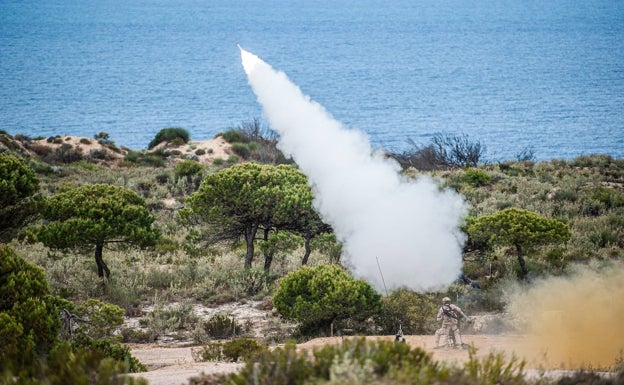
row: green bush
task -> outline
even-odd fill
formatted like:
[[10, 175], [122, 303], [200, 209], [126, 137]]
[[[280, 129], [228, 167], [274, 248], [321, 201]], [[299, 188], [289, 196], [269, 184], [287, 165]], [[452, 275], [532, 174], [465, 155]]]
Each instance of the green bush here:
[[287, 319], [300, 323], [301, 330], [304, 334], [322, 331], [328, 331], [332, 324], [338, 328], [350, 322], [358, 323], [378, 314], [380, 307], [380, 296], [365, 280], [357, 280], [351, 276], [343, 269], [336, 265], [322, 265], [317, 267], [303, 267], [296, 271], [289, 274], [281, 280], [273, 301], [277, 311]]
[[578, 199], [578, 195], [577, 192], [571, 189], [563, 189], [556, 191], [553, 197], [554, 200], [558, 202], [568, 201], [570, 202], [574, 202]]
[[188, 143], [190, 136], [187, 130], [177, 127], [168, 127], [170, 128], [165, 128], [159, 131], [153, 140], [149, 143], [148, 148], [150, 150], [162, 142], [166, 141], [169, 142], [174, 142], [178, 144]]
[[[342, 384], [401, 383], [435, 384], [446, 377], [446, 369], [441, 369], [432, 361], [425, 351], [419, 348], [412, 349], [406, 344], [389, 341], [368, 341], [362, 338], [345, 340], [339, 345], [329, 345], [314, 351], [312, 358], [306, 351], [298, 352], [294, 344], [288, 343], [283, 347], [263, 351], [246, 362], [246, 366], [240, 372], [228, 376], [229, 383], [240, 385], [252, 383], [279, 385], [312, 383], [319, 384], [327, 383]], [[393, 381], [393, 376], [398, 376], [401, 370], [406, 375], [415, 375], [413, 379], [404, 378], [404, 382]], [[415, 381], [418, 372], [420, 379]]]
[[232, 337], [241, 334], [242, 328], [233, 316], [228, 313], [222, 312], [218, 312], [203, 323], [203, 327], [207, 335], [216, 339], [223, 339]]
[[223, 357], [233, 362], [237, 362], [241, 359], [246, 360], [250, 360], [268, 348], [258, 343], [255, 339], [244, 337], [240, 338], [237, 338], [224, 343], [222, 347], [222, 353]]
[[50, 296], [47, 282], [42, 268], [33, 265], [18, 256], [12, 248], [4, 245], [0, 245], [0, 319], [1, 323], [0, 329], [2, 338], [0, 338], [0, 361], [7, 367], [13, 369], [15, 373], [28, 373], [33, 370], [32, 363], [45, 356], [59, 342], [58, 334], [62, 324], [59, 315], [61, 307], [70, 303], [59, 298]]
[[607, 188], [603, 187], [598, 187], [593, 192], [593, 198], [598, 201], [602, 203], [608, 209], [610, 209], [624, 206], [624, 194], [618, 192], [612, 189]]
[[251, 151], [248, 145], [243, 143], [238, 143], [238, 142], [232, 144], [232, 151], [237, 155], [244, 159], [246, 159], [250, 157]]
[[491, 184], [491, 176], [486, 172], [480, 169], [474, 168], [467, 168], [463, 174], [460, 178], [461, 182], [465, 183], [474, 187], [485, 186]]
[[203, 166], [199, 162], [192, 160], [184, 160], [178, 163], [177, 163], [174, 169], [174, 175], [176, 179], [185, 178], [189, 180], [194, 176], [200, 175], [203, 170]]
[[314, 376], [314, 365], [309, 361], [304, 353], [298, 353], [295, 345], [291, 343], [287, 343], [284, 347], [278, 347], [270, 351], [265, 350], [253, 359], [246, 362], [245, 367], [240, 372], [228, 376], [228, 383], [238, 385], [256, 384], [261, 385], [280, 385], [303, 384]]
[[67, 343], [62, 343], [51, 351], [46, 360], [33, 362], [31, 366], [36, 367], [37, 376], [23, 375], [15, 376], [10, 370], [0, 374], [0, 383], [5, 384], [28, 385], [40, 384], [53, 385], [82, 384], [115, 385], [147, 385], [147, 381], [141, 378], [135, 378], [123, 375], [127, 372], [126, 362], [105, 357], [98, 351], [93, 349], [73, 348]]
[[241, 130], [237, 129], [231, 129], [229, 130], [224, 132], [220, 134], [224, 139], [226, 141], [231, 144], [238, 143], [248, 143], [250, 140], [248, 136]]
[[402, 288], [391, 292], [390, 294], [382, 299], [382, 310], [379, 317], [379, 326], [381, 326], [384, 334], [396, 334], [400, 323], [404, 334], [432, 334], [436, 330], [438, 326], [435, 320], [438, 308], [437, 303], [434, 298]]
[[127, 364], [127, 371], [133, 373], [147, 371], [146, 367], [132, 355], [128, 346], [125, 346], [107, 339], [93, 339], [85, 335], [81, 335], [72, 342], [72, 348], [76, 351], [83, 349], [99, 355], [101, 359], [109, 358], [121, 363]]
[[219, 342], [212, 342], [202, 348], [198, 353], [198, 357], [195, 358], [195, 361], [207, 362], [208, 361], [222, 361], [223, 356], [222, 355], [223, 343]]
[[[352, 369], [356, 367], [364, 368], [368, 366], [368, 371], [376, 378], [382, 378], [391, 371], [408, 367], [413, 370], [429, 366], [435, 367], [429, 355], [423, 350], [419, 348], [411, 349], [408, 344], [385, 340], [371, 341], [364, 338], [345, 340], [341, 345], [327, 345], [314, 351], [314, 374], [316, 378], [330, 379], [332, 374], [338, 373], [337, 369], [346, 364]], [[342, 370], [342, 374], [349, 375]]]
[[153, 342], [151, 334], [147, 331], [132, 329], [125, 328], [121, 330], [121, 335], [122, 337], [121, 342], [128, 343], [148, 343]]
[[157, 150], [150, 153], [133, 151], [129, 151], [124, 158], [124, 166], [143, 165], [153, 167], [164, 167], [166, 164], [166, 158], [170, 155], [168, 151], [161, 149], [162, 150]]
[[0, 153], [0, 242], [9, 242], [18, 232], [20, 228], [35, 219], [42, 206], [42, 200], [39, 194], [40, 182], [33, 169], [22, 160], [13, 156]]
[[114, 145], [114, 142], [110, 139], [110, 135], [108, 133], [104, 132], [97, 133], [99, 134], [94, 135], [94, 139], [99, 143], [105, 145]]
[[194, 329], [200, 318], [195, 313], [191, 303], [184, 303], [166, 307], [160, 303], [155, 306], [154, 310], [147, 315], [138, 320], [142, 326], [147, 327], [153, 341], [168, 334], [184, 330], [189, 332]]
[[82, 323], [78, 329], [78, 333], [83, 333], [92, 338], [96, 339], [109, 338], [113, 338], [114, 332], [123, 324], [125, 311], [118, 306], [102, 302], [96, 299], [89, 299], [77, 307], [76, 311], [82, 319], [86, 320], [87, 322]]

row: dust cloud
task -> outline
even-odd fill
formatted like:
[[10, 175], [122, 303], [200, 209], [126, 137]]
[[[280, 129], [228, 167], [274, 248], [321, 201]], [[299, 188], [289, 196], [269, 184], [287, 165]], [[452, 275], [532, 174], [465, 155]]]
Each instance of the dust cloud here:
[[623, 359], [624, 345], [624, 265], [618, 265], [595, 270], [585, 267], [576, 267], [572, 276], [551, 278], [536, 283], [528, 289], [511, 296], [508, 308], [513, 317], [526, 321], [527, 333], [526, 350], [540, 353], [533, 358], [547, 368], [576, 369], [608, 369]]
[[366, 133], [346, 128], [336, 120], [319, 104], [313, 101], [291, 82], [285, 74], [274, 70], [263, 60], [239, 47], [243, 66], [254, 92], [272, 129], [279, 134], [278, 147], [287, 155], [293, 157], [302, 172], [306, 174], [315, 195], [315, 206], [325, 222], [331, 224], [338, 239], [343, 245], [343, 259], [354, 275], [367, 280], [378, 290], [406, 287], [416, 290], [434, 290], [443, 288], [457, 279], [461, 271], [464, 237], [459, 228], [468, 210], [463, 198], [453, 190], [443, 190], [435, 180], [423, 177], [416, 180], [401, 177], [399, 164], [372, 149]]

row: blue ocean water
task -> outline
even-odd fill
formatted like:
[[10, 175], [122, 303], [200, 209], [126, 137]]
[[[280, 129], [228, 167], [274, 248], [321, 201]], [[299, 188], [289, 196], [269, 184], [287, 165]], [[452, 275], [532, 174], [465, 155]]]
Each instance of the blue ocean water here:
[[624, 158], [624, 1], [522, 0], [394, 0], [390, 2], [367, 0], [148, 0], [87, 2], [72, 0], [0, 0], [0, 130], [34, 136], [65, 134], [90, 137], [104, 131], [118, 144], [136, 149], [145, 148], [160, 129], [173, 126], [186, 128], [195, 140], [211, 139], [216, 133], [261, 116], [261, 110], [244, 76], [237, 43], [282, 71], [347, 127], [367, 132], [374, 147], [398, 151], [407, 148], [407, 139], [426, 144], [434, 133], [465, 134], [487, 146], [487, 155], [493, 160], [512, 159], [524, 149], [532, 148], [537, 159], [572, 158], [582, 154], [601, 153]]

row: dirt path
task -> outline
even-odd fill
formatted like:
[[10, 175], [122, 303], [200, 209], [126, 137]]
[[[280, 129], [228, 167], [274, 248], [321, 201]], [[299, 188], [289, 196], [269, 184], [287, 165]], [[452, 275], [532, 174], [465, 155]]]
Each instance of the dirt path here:
[[[242, 364], [219, 362], [194, 362], [190, 347], [165, 347], [153, 345], [137, 345], [132, 347], [132, 354], [148, 367], [148, 372], [135, 374], [134, 377], [142, 377], [148, 380], [150, 385], [173, 385], [188, 384], [190, 378], [202, 373], [228, 373], [233, 372], [241, 368]], [[502, 353], [508, 359], [515, 355], [526, 360], [529, 375], [537, 376], [544, 367], [549, 366], [538, 352], [532, 352], [526, 349], [523, 343], [523, 337], [516, 335], [464, 335], [464, 342], [475, 347], [477, 357], [484, 357], [491, 353]], [[414, 347], [421, 347], [431, 354], [434, 360], [460, 365], [468, 360], [469, 354], [467, 350], [445, 349], [433, 349], [435, 343], [434, 336], [405, 336], [406, 342]], [[331, 338], [320, 338], [298, 345], [302, 349], [314, 349], [327, 344], [340, 343], [342, 339], [338, 337]], [[382, 337], [367, 337], [393, 340], [395, 336], [386, 336]]]

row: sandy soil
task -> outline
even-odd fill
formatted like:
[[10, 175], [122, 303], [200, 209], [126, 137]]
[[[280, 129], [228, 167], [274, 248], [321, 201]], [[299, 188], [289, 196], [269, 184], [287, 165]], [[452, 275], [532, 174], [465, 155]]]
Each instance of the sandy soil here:
[[[173, 146], [166, 143], [161, 143], [150, 151], [154, 151], [160, 148], [165, 147], [170, 150], [178, 150], [181, 156], [173, 159], [180, 160], [184, 157], [189, 157], [205, 164], [211, 164], [215, 159], [220, 158], [224, 160], [228, 159], [232, 153], [231, 149], [231, 145], [220, 136], [212, 139], [197, 141], [192, 141], [180, 146]], [[93, 151], [97, 151], [106, 152], [109, 156], [110, 160], [102, 163], [109, 165], [114, 165], [115, 161], [122, 160], [128, 150], [123, 148], [118, 152], [113, 151], [99, 143], [94, 139], [74, 136], [60, 135], [54, 142], [50, 142], [46, 139], [33, 140], [30, 146], [44, 146], [49, 148], [55, 150], [64, 145], [68, 146], [86, 156]]]
[[147, 379], [150, 385], [173, 385], [188, 384], [191, 377], [195, 377], [203, 373], [209, 374], [230, 373], [239, 369], [243, 365], [238, 363], [218, 362], [194, 362], [192, 355], [192, 348], [188, 347], [166, 347], [154, 345], [140, 345], [132, 348], [132, 354], [142, 363], [147, 366], [148, 372], [132, 374], [133, 377], [141, 377]]
[[[148, 372], [134, 374], [135, 377], [142, 377], [148, 380], [150, 385], [171, 385], [188, 384], [188, 379], [203, 373], [207, 374], [218, 373], [229, 373], [237, 370], [242, 367], [242, 364], [220, 362], [202, 363], [194, 362], [190, 347], [168, 347], [153, 345], [137, 345], [132, 347], [132, 354], [148, 367]], [[527, 361], [527, 375], [533, 377], [541, 376], [545, 363], [540, 352], [528, 350], [523, 342], [523, 337], [519, 335], [463, 335], [464, 342], [475, 347], [477, 357], [484, 357], [491, 353], [501, 353], [508, 359], [514, 355]], [[432, 355], [433, 359], [460, 366], [468, 360], [469, 354], [467, 350], [453, 349], [433, 349], [435, 343], [434, 336], [405, 336], [406, 343], [423, 348]], [[300, 349], [311, 350], [327, 344], [341, 343], [342, 337], [334, 337], [332, 338], [318, 338], [299, 345]], [[371, 339], [376, 338], [394, 340], [394, 336], [385, 336], [381, 337], [366, 337]], [[559, 375], [566, 372], [556, 371], [550, 375]]]

